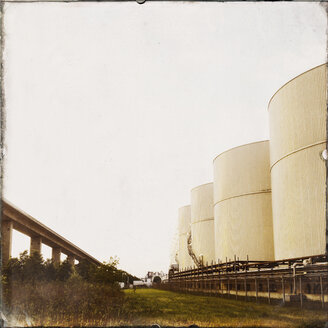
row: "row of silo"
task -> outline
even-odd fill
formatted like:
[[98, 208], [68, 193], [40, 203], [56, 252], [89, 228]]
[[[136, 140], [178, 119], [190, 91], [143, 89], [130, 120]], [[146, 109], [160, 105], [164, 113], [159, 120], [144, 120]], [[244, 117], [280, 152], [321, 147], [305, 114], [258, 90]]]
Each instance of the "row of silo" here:
[[[276, 260], [325, 254], [327, 245], [326, 228], [326, 188], [327, 166], [322, 154], [326, 148], [327, 140], [326, 118], [327, 114], [326, 90], [327, 86], [327, 68], [325, 64], [304, 73], [290, 81], [277, 91], [269, 103], [270, 133], [270, 141], [262, 141], [233, 148], [217, 156], [213, 161], [214, 171], [214, 182], [199, 186], [191, 190], [191, 204], [188, 214], [189, 225], [184, 225], [183, 231], [188, 230], [179, 250], [179, 259], [187, 258], [181, 261], [180, 268], [185, 268], [197, 264], [197, 260], [203, 260], [203, 264], [220, 261], [225, 262], [235, 258], [264, 261]], [[191, 259], [196, 256], [196, 261]], [[187, 246], [187, 252], [183, 249]]]

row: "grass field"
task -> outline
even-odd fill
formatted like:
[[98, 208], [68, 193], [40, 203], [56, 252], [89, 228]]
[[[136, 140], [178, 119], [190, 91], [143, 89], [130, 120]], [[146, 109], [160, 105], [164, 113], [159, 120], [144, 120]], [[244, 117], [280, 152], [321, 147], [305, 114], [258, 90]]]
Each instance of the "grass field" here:
[[153, 289], [138, 289], [135, 293], [131, 290], [125, 290], [125, 300], [121, 318], [123, 319], [122, 324], [143, 325], [157, 324], [162, 325], [187, 326], [193, 324], [204, 327], [280, 327], [305, 327], [310, 328], [325, 327], [325, 322], [327, 319], [327, 312], [319, 310], [304, 310], [288, 307], [277, 306], [225, 299], [211, 296], [202, 296], [178, 293]]

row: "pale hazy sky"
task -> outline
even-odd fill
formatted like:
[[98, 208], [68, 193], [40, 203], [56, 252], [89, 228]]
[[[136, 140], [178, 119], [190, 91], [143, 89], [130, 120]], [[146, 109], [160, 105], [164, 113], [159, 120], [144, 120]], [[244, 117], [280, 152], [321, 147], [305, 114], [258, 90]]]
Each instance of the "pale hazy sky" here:
[[[190, 188], [212, 180], [212, 159], [221, 152], [237, 145], [269, 138], [267, 104], [274, 92], [292, 77], [326, 61], [326, 13], [318, 3], [227, 3], [147, 2], [141, 6], [132, 2], [98, 3], [6, 3], [5, 8], [5, 37], [6, 155], [4, 183], [4, 196], [8, 200], [103, 262], [116, 254], [120, 259], [120, 267], [141, 277], [149, 270], [168, 270], [171, 243], [177, 224], [177, 209], [190, 203]], [[29, 240], [15, 233], [13, 256], [27, 248]], [[46, 257], [51, 253], [45, 249]]]

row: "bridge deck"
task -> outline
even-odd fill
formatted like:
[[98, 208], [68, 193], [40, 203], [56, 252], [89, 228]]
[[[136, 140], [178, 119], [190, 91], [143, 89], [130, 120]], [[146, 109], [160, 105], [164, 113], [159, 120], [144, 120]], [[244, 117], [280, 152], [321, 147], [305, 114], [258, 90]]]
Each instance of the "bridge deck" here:
[[61, 252], [69, 256], [74, 256], [74, 258], [78, 260], [85, 259], [97, 265], [102, 263], [96, 259], [60, 235], [37, 220], [8, 202], [3, 200], [2, 201], [2, 222], [9, 221], [13, 222], [13, 229], [31, 237], [40, 237], [43, 243], [48, 246], [52, 248], [59, 248]]

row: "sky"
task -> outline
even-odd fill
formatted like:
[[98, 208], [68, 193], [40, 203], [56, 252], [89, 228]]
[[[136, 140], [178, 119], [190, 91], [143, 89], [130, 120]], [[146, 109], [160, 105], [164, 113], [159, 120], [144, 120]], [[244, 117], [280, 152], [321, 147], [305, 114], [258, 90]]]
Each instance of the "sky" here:
[[[87, 3], [5, 3], [5, 48], [4, 52], [5, 86], [5, 159], [3, 196], [9, 201], [101, 261], [108, 261], [111, 256], [118, 256], [120, 268], [140, 277], [148, 271], [167, 271], [177, 222], [178, 208], [190, 203], [190, 189], [213, 180], [213, 157], [232, 147], [269, 138], [267, 105], [272, 95], [287, 81], [308, 69], [326, 62], [326, 13], [320, 4], [302, 2], [256, 3], [147, 2], [142, 5], [132, 2]], [[16, 256], [29, 246], [29, 238], [15, 231], [12, 256]], [[44, 257], [50, 257], [50, 248], [43, 247]]]

